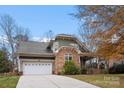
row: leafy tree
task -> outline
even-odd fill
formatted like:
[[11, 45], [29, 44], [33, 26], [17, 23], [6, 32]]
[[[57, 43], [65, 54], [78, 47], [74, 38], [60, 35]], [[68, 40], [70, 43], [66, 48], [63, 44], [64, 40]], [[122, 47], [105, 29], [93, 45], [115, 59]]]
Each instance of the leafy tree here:
[[[73, 15], [80, 20], [81, 27], [80, 28], [81, 36], [85, 36], [86, 41], [85, 42], [86, 44], [90, 44], [88, 45], [93, 47], [92, 48], [93, 52], [97, 53], [98, 55], [103, 57], [107, 60], [123, 60], [124, 56], [124, 46], [123, 48], [124, 42], [124, 6], [113, 6], [103, 5], [105, 6], [98, 5], [100, 6], [96, 5], [98, 6], [77, 6], [77, 12]], [[88, 35], [85, 35], [86, 34]]]
[[7, 53], [6, 51], [1, 49], [0, 52], [0, 73], [9, 72], [12, 68], [12, 63], [8, 60]]

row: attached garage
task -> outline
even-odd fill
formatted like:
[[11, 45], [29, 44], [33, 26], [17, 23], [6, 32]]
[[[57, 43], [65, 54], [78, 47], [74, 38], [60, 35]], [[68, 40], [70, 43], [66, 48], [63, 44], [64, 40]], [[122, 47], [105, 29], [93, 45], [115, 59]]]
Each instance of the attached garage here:
[[28, 42], [20, 42], [19, 46], [16, 53], [18, 61], [18, 68], [19, 72], [23, 74], [24, 75], [48, 75], [52, 74], [54, 66], [55, 57], [54, 53], [50, 50], [48, 46], [49, 46], [49, 42], [38, 42], [30, 41]]
[[48, 63], [34, 62], [23, 62], [23, 75], [48, 75], [52, 74], [52, 63]]
[[28, 57], [22, 56], [24, 57], [21, 56], [20, 58], [19, 71], [22, 72], [23, 75], [51, 75], [53, 71], [53, 66], [54, 68], [53, 64], [54, 66], [54, 57]]

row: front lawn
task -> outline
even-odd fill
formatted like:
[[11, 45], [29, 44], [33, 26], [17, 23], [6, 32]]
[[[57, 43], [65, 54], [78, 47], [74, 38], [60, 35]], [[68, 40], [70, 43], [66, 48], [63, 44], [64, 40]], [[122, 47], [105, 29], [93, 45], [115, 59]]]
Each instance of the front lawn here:
[[93, 84], [100, 87], [107, 88], [124, 88], [124, 74], [102, 74], [98, 75], [68, 75], [66, 76], [70, 77], [83, 81]]
[[0, 88], [15, 88], [18, 82], [19, 78], [19, 76], [0, 76]]

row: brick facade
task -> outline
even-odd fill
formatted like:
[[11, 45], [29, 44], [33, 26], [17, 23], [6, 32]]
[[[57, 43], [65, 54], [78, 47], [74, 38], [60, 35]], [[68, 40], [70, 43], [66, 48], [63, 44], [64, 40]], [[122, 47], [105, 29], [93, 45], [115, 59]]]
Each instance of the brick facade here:
[[54, 66], [54, 73], [57, 74], [62, 71], [65, 61], [64, 60], [64, 55], [68, 53], [71, 54], [72, 54], [72, 59], [79, 68], [80, 66], [80, 55], [79, 57], [78, 53], [75, 48], [69, 47], [62, 47], [56, 54]]

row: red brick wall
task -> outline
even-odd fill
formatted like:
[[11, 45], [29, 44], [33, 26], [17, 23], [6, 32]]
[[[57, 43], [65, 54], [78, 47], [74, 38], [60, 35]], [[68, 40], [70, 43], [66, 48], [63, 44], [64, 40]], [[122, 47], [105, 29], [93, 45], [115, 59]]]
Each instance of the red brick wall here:
[[57, 74], [62, 71], [65, 61], [64, 63], [64, 56], [67, 52], [68, 53], [72, 54], [72, 58], [76, 65], [80, 67], [80, 62], [79, 64], [80, 60], [79, 62], [79, 56], [75, 48], [67, 47], [62, 47], [58, 52], [57, 54], [56, 52], [56, 56], [54, 66], [54, 73]]

